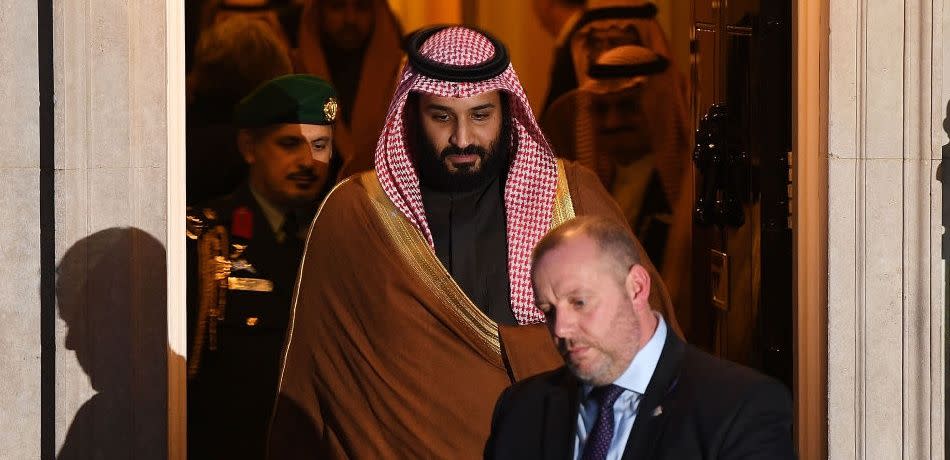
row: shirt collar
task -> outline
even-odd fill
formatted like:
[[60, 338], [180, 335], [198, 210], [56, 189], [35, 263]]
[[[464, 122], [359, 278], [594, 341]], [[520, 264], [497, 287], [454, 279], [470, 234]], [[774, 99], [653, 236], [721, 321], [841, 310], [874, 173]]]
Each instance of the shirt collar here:
[[644, 394], [656, 368], [666, 340], [667, 328], [664, 318], [658, 313], [654, 313], [658, 320], [656, 329], [652, 337], [647, 343], [636, 355], [628, 367], [614, 383], [614, 384], [642, 395]]
[[280, 235], [282, 232], [282, 228], [285, 218], [285, 213], [281, 211], [278, 207], [267, 200], [251, 186], [250, 189], [252, 195], [257, 202], [269, 225], [275, 235]]

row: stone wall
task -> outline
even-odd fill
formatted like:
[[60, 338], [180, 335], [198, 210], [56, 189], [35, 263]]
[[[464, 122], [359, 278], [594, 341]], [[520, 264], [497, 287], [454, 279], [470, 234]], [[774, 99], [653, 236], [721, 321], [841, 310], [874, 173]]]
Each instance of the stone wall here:
[[36, 2], [1, 2], [0, 7], [0, 80], [0, 101], [4, 102], [0, 115], [0, 233], [0, 278], [4, 281], [0, 293], [0, 366], [2, 370], [0, 400], [0, 456], [7, 458], [36, 458], [40, 457], [41, 407], [41, 358], [40, 241], [40, 130], [39, 110], [38, 15]]
[[56, 105], [55, 112], [55, 234], [56, 261], [55, 398], [55, 445], [59, 458], [166, 458], [167, 434], [167, 339], [166, 248], [167, 234], [166, 5], [164, 1], [87, 0], [83, 1], [54, 1], [53, 20]]
[[895, 459], [944, 458], [945, 271], [943, 254], [948, 248], [941, 238], [947, 217], [942, 208], [943, 152], [947, 137], [943, 129], [948, 99], [943, 84], [943, 25], [945, 13], [942, 0], [830, 0], [828, 142], [829, 212], [828, 221], [829, 297], [828, 314], [829, 458], [884, 458]]

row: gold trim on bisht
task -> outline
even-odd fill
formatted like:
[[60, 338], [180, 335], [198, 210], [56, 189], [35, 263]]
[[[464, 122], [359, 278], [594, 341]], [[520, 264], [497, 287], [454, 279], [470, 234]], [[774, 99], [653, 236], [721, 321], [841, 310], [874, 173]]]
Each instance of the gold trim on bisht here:
[[[450, 313], [463, 324], [468, 327], [488, 355], [498, 357], [500, 365], [501, 351], [498, 325], [471, 301], [438, 259], [435, 253], [421, 234], [397, 208], [385, 194], [374, 171], [370, 171], [360, 175], [358, 180], [364, 185], [381, 221], [396, 244], [394, 245], [413, 273], [418, 274], [420, 279], [428, 289], [435, 293], [445, 305], [452, 307]], [[574, 217], [574, 208], [562, 162], [557, 160], [558, 179], [551, 223], [551, 229]]]
[[564, 167], [563, 160], [558, 159], [557, 162], [558, 179], [555, 200], [551, 225], [549, 230], [554, 228], [567, 221], [575, 217], [575, 212], [571, 195]]
[[497, 324], [493, 321], [471, 302], [448, 272], [417, 228], [398, 210], [382, 189], [375, 171], [369, 171], [359, 176], [359, 180], [364, 186], [378, 216], [386, 229], [402, 259], [405, 260], [411, 272], [416, 274], [429, 290], [437, 295], [441, 303], [449, 307], [449, 312], [473, 333], [486, 356], [497, 357], [497, 365], [503, 368]]

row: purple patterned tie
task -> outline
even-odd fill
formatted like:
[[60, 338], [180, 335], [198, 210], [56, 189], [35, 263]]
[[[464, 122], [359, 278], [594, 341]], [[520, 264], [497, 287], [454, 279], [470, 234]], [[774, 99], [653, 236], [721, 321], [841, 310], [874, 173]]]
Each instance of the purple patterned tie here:
[[581, 460], [604, 460], [609, 450], [613, 436], [614, 428], [614, 415], [613, 406], [619, 396], [623, 393], [624, 388], [612, 384], [592, 389], [589, 398], [597, 400], [598, 406], [598, 415], [595, 423], [587, 438]]

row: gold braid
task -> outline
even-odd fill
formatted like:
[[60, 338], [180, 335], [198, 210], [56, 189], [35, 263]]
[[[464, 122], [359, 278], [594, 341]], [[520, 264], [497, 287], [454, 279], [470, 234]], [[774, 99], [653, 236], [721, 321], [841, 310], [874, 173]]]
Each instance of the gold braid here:
[[227, 280], [231, 270], [231, 264], [227, 252], [229, 245], [227, 232], [223, 226], [216, 226], [203, 234], [198, 240], [197, 253], [199, 285], [199, 308], [195, 333], [195, 338], [193, 343], [188, 366], [188, 375], [191, 379], [197, 372], [200, 365], [206, 337], [208, 342], [208, 349], [213, 351], [217, 349], [217, 323], [224, 319], [227, 284]]

